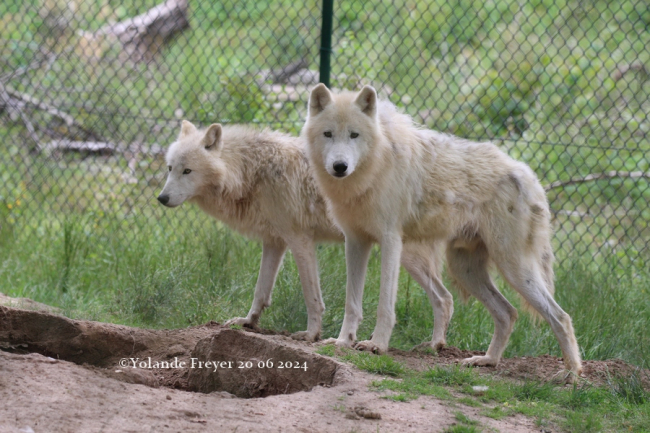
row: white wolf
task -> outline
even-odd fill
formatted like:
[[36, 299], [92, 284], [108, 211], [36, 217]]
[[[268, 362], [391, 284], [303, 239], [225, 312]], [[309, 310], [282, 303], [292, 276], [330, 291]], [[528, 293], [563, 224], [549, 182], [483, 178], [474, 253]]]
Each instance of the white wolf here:
[[[244, 126], [225, 126], [214, 124], [205, 130], [199, 130], [189, 122], [183, 121], [178, 139], [170, 145], [166, 157], [169, 171], [167, 181], [158, 199], [164, 206], [175, 207], [188, 200], [196, 203], [206, 212], [242, 234], [262, 241], [262, 259], [253, 302], [247, 317], [231, 319], [226, 323], [255, 326], [264, 308], [270, 305], [273, 286], [287, 247], [292, 251], [299, 272], [308, 314], [308, 330], [294, 334], [294, 338], [312, 341], [319, 339], [324, 308], [320, 290], [315, 248], [315, 243], [325, 241], [343, 242], [343, 235], [328, 216], [325, 203], [311, 175], [302, 139], [273, 131], [260, 131]], [[414, 242], [406, 245], [402, 254], [402, 263], [417, 282], [424, 287], [434, 310], [434, 330], [431, 345], [436, 349], [444, 346], [447, 327], [453, 311], [453, 299], [440, 280], [444, 247]]]
[[342, 346], [353, 346], [362, 314], [361, 301], [369, 251], [374, 241], [382, 246], [380, 294], [376, 326], [371, 340], [357, 343], [357, 349], [386, 352], [395, 319], [394, 309], [400, 254], [404, 242], [447, 243], [448, 270], [463, 296], [474, 295], [487, 307], [495, 322], [495, 331], [486, 355], [468, 358], [463, 362], [474, 365], [496, 365], [500, 360], [518, 315], [516, 310], [496, 288], [488, 272], [488, 263], [494, 263], [504, 277], [534, 311], [538, 312], [550, 325], [560, 344], [566, 369], [575, 375], [581, 372], [581, 360], [570, 316], [555, 302], [550, 237], [550, 213], [545, 193], [536, 176], [528, 166], [510, 158], [491, 143], [478, 143], [415, 127], [408, 116], [398, 113], [392, 103], [378, 102], [375, 90], [367, 85], [358, 93], [333, 94], [322, 84], [314, 88], [310, 96], [308, 117], [302, 133], [307, 142], [307, 153], [318, 184], [328, 203], [335, 221], [345, 233], [347, 273], [346, 309], [343, 325], [336, 343]]

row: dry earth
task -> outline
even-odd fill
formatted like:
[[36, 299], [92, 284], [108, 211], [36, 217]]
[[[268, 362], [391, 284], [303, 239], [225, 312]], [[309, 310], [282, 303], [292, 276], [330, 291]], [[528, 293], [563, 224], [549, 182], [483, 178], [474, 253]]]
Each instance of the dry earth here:
[[[379, 377], [317, 354], [315, 345], [294, 341], [284, 335], [269, 335], [228, 329], [214, 323], [178, 330], [148, 330], [96, 322], [73, 320], [45, 311], [34, 311], [0, 306], [0, 432], [224, 432], [393, 432], [439, 432], [456, 423], [455, 413], [459, 410], [484, 426], [502, 432], [538, 432], [533, 420], [518, 415], [497, 421], [480, 415], [478, 409], [461, 405], [452, 407], [448, 403], [424, 396], [406, 403], [380, 398], [385, 394], [369, 390], [369, 383]], [[517, 378], [548, 378], [558, 371], [562, 362], [553, 356], [506, 359], [496, 368], [480, 369], [486, 373]], [[394, 350], [390, 354], [411, 368], [420, 369], [443, 363], [454, 363], [471, 353], [447, 347], [438, 356]], [[602, 381], [606, 370], [611, 373], [632, 371], [633, 367], [619, 360], [585, 363], [586, 380]], [[27, 308], [40, 308], [33, 303]]]

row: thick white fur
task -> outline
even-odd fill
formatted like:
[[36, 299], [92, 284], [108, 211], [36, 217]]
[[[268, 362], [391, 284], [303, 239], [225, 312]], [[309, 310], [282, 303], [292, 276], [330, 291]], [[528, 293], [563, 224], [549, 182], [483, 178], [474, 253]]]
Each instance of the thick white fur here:
[[[394, 309], [400, 253], [405, 243], [418, 242], [423, 244], [446, 243], [448, 270], [463, 296], [474, 295], [486, 306], [495, 321], [495, 331], [486, 355], [469, 358], [464, 362], [475, 365], [496, 365], [502, 356], [517, 317], [517, 311], [496, 288], [488, 272], [488, 265], [493, 262], [507, 281], [523, 298], [530, 308], [541, 315], [550, 325], [560, 344], [567, 370], [577, 375], [581, 370], [581, 361], [571, 319], [553, 299], [553, 255], [550, 243], [550, 213], [545, 193], [536, 176], [528, 166], [509, 157], [491, 143], [478, 143], [415, 127], [408, 116], [398, 113], [392, 104], [378, 101], [375, 90], [367, 85], [358, 93], [332, 94], [324, 85], [318, 85], [311, 93], [308, 118], [302, 132], [313, 172], [335, 220], [345, 233], [348, 276], [346, 313], [337, 344], [352, 347], [361, 317], [361, 299], [369, 249], [372, 243], [379, 243], [382, 251], [380, 293], [376, 327], [371, 340], [357, 343], [356, 348], [386, 352], [395, 319]], [[344, 177], [334, 177], [332, 161], [345, 162], [348, 168]]]
[[[343, 236], [326, 212], [326, 205], [311, 174], [301, 138], [267, 130], [259, 131], [249, 127], [212, 125], [206, 130], [199, 130], [187, 121], [183, 121], [179, 138], [169, 146], [166, 157], [170, 173], [159, 199], [165, 197], [167, 206], [174, 207], [188, 200], [197, 204], [206, 212], [245, 236], [261, 240], [263, 246], [262, 259], [253, 302], [247, 317], [233, 319], [225, 323], [255, 326], [264, 308], [270, 305], [273, 286], [287, 247], [292, 251], [300, 276], [308, 314], [308, 330], [293, 334], [294, 338], [313, 341], [319, 338], [324, 307], [320, 290], [315, 249], [315, 243], [326, 241], [343, 242]], [[430, 345], [436, 349], [444, 346], [446, 331], [453, 312], [453, 299], [440, 280], [444, 248], [442, 244], [412, 242], [405, 246], [402, 258], [403, 265], [425, 290], [431, 302], [435, 316], [433, 337]]]

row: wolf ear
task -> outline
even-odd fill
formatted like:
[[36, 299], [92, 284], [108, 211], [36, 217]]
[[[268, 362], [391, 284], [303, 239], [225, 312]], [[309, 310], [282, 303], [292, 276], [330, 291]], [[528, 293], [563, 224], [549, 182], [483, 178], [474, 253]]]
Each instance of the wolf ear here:
[[363, 113], [364, 113], [371, 117], [375, 117], [377, 109], [377, 94], [375, 90], [372, 86], [367, 85], [362, 88], [354, 102], [359, 106]]
[[206, 131], [205, 135], [202, 141], [202, 144], [206, 150], [212, 151], [213, 150], [217, 150], [221, 147], [222, 127], [220, 124], [212, 124]]
[[332, 101], [332, 94], [323, 83], [319, 83], [311, 92], [310, 96], [309, 105], [309, 115], [316, 115], [323, 111]]
[[183, 120], [181, 126], [181, 131], [179, 137], [183, 137], [192, 133], [196, 131], [196, 127], [190, 122], [186, 120]]

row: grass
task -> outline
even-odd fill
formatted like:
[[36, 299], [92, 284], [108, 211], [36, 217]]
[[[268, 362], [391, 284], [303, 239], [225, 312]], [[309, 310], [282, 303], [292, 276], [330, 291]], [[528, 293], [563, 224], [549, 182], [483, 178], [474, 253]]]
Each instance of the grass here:
[[[151, 203], [125, 217], [112, 216], [98, 211], [77, 216], [70, 216], [44, 211], [40, 221], [25, 220], [3, 225], [0, 235], [0, 291], [12, 296], [24, 296], [62, 308], [69, 316], [154, 328], [194, 325], [213, 320], [221, 321], [246, 314], [251, 304], [261, 253], [259, 244], [245, 239], [220, 225], [189, 205], [171, 211]], [[605, 262], [598, 273], [591, 271], [589, 260], [581, 257], [569, 257], [556, 264], [556, 299], [571, 316], [584, 359], [603, 359], [620, 358], [637, 365], [650, 358], [650, 340], [646, 331], [650, 318], [650, 278], [646, 271], [633, 268], [622, 274], [615, 262]], [[431, 338], [433, 316], [427, 297], [406, 274], [401, 273], [396, 310], [397, 322], [390, 345], [405, 350]], [[306, 313], [296, 266], [289, 253], [278, 276], [271, 307], [262, 314], [261, 326], [279, 330], [298, 331], [306, 327]], [[317, 248], [325, 307], [323, 337], [336, 337], [343, 318], [345, 297], [345, 267], [343, 245], [322, 245]], [[455, 310], [448, 332], [448, 343], [461, 349], [486, 350], [493, 331], [493, 322], [480, 302], [463, 303], [456, 299]], [[561, 355], [556, 340], [546, 322], [538, 323], [522, 312], [507, 348], [505, 356]], [[360, 339], [368, 338], [374, 326], [380, 273], [380, 253], [375, 249], [370, 262], [363, 307], [365, 314], [358, 333]], [[515, 306], [519, 306], [519, 297], [500, 281], [503, 292]]]
[[444, 430], [445, 433], [480, 433], [482, 430], [473, 425], [470, 425], [459, 424], [452, 426]]
[[388, 376], [399, 376], [404, 372], [404, 368], [402, 364], [396, 361], [391, 357], [387, 355], [375, 355], [365, 352], [359, 352], [351, 350], [346, 350], [346, 354], [340, 358], [351, 363], [356, 367], [362, 370], [377, 374]]
[[[421, 395], [432, 395], [445, 400], [451, 405], [458, 404], [481, 408], [480, 414], [497, 420], [516, 414], [534, 418], [538, 425], [556, 428], [570, 432], [626, 431], [643, 432], [648, 430], [650, 417], [650, 392], [640, 387], [637, 372], [628, 377], [619, 377], [608, 385], [599, 387], [584, 383], [566, 387], [532, 381], [511, 381], [489, 376], [479, 376], [474, 369], [455, 366], [438, 366], [425, 371], [418, 372], [406, 369], [397, 379], [384, 379], [373, 382], [372, 387], [379, 392], [392, 391], [384, 397], [396, 401], [407, 401], [416, 399]], [[456, 417], [459, 423], [446, 431], [480, 431], [478, 423], [457, 411]], [[472, 390], [474, 385], [486, 386], [487, 390], [478, 395]]]
[[[435, 396], [454, 408], [460, 405], [478, 408], [480, 415], [498, 420], [518, 414], [533, 418], [538, 426], [569, 432], [600, 432], [621, 431], [646, 432], [650, 426], [650, 391], [641, 386], [639, 369], [630, 375], [610, 377], [606, 384], [597, 386], [584, 381], [566, 386], [532, 380], [517, 381], [486, 375], [478, 375], [478, 369], [456, 365], [438, 366], [422, 371], [414, 371], [394, 361], [390, 362], [387, 356], [376, 356], [365, 353], [359, 354], [346, 350], [334, 350], [334, 346], [328, 345], [319, 349], [319, 353], [349, 362], [361, 369], [385, 376], [371, 383], [371, 388], [383, 394], [382, 398], [398, 402], [408, 402], [422, 396]], [[457, 423], [449, 427], [445, 432], [482, 431], [480, 423], [459, 410], [455, 412]], [[389, 372], [375, 366], [391, 364]], [[481, 386], [481, 392], [474, 390], [477, 385]], [[367, 360], [374, 357], [374, 363]]]

